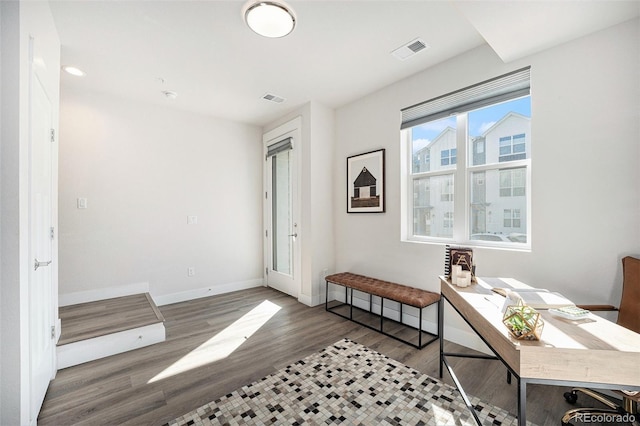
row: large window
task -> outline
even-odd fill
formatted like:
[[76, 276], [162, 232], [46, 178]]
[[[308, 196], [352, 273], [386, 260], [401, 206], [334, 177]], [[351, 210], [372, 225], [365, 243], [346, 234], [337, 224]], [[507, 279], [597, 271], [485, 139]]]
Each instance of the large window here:
[[403, 181], [407, 192], [403, 198], [403, 239], [419, 241], [448, 241], [480, 245], [525, 248], [530, 246], [531, 106], [529, 87], [529, 69], [525, 68], [403, 110]]

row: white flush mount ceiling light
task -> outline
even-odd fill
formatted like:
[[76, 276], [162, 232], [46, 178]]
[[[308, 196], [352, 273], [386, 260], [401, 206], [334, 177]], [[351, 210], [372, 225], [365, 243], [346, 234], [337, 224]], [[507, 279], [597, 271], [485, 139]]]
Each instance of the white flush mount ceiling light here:
[[62, 69], [69, 74], [81, 77], [86, 75], [86, 73], [78, 68], [77, 67], [69, 66], [63, 66]]
[[294, 30], [296, 22], [296, 17], [292, 8], [284, 2], [279, 0], [262, 1], [256, 0], [249, 0], [243, 7], [242, 11], [243, 17], [248, 26], [256, 33], [265, 37], [274, 38], [284, 37]]

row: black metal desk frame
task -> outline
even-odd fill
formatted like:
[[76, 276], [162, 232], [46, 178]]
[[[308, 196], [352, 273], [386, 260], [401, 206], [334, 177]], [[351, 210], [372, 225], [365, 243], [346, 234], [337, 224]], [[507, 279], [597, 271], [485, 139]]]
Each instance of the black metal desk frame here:
[[[472, 414], [477, 425], [481, 426], [480, 420], [476, 412], [452, 368], [447, 361], [445, 357], [458, 357], [500, 360], [507, 369], [507, 383], [511, 384], [511, 376], [515, 377], [517, 381], [517, 390], [518, 394], [517, 403], [517, 414], [518, 426], [526, 426], [526, 390], [528, 384], [536, 384], [562, 386], [577, 387], [584, 387], [604, 389], [610, 389], [615, 388], [615, 385], [603, 383], [583, 382], [562, 380], [540, 379], [524, 378], [520, 377], [494, 349], [476, 328], [445, 295], [441, 293], [438, 310], [440, 317], [438, 321], [440, 341], [440, 357], [439, 376], [442, 380], [443, 374], [443, 366], [446, 366], [447, 370], [451, 376], [467, 407]], [[475, 333], [496, 356], [454, 353], [444, 352], [444, 300], [446, 300], [465, 321]], [[632, 390], [640, 390], [640, 386], [631, 387], [629, 386], [624, 386], [625, 389]]]

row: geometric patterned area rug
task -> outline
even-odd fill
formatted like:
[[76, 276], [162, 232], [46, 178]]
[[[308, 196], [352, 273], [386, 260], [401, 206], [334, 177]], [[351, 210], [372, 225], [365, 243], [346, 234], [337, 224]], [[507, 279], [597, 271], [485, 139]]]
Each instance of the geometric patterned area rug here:
[[[288, 366], [258, 381], [243, 387], [172, 421], [167, 425], [265, 425], [270, 424], [285, 425], [328, 425], [332, 424], [365, 425], [475, 425], [475, 422], [455, 388], [348, 339], [343, 339], [337, 343]], [[478, 415], [484, 425], [517, 425], [515, 417], [504, 410], [470, 397]]]

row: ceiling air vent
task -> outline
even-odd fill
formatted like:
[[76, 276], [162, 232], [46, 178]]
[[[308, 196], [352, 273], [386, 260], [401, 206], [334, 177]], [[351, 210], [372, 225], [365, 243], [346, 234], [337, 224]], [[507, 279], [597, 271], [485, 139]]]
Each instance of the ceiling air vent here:
[[405, 60], [419, 52], [430, 47], [422, 40], [422, 39], [418, 38], [398, 48], [391, 52], [393, 56], [400, 60]]
[[285, 98], [272, 94], [268, 93], [266, 93], [266, 94], [262, 96], [262, 99], [273, 102], [277, 103], [281, 103], [285, 101]]

